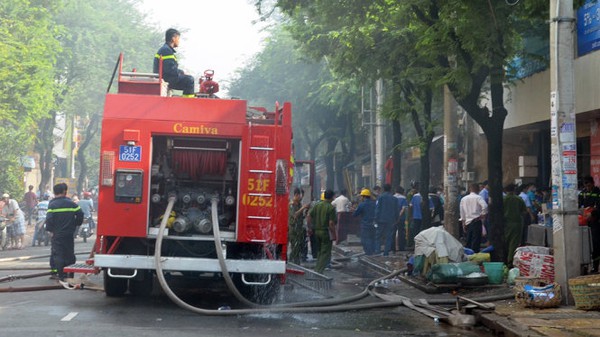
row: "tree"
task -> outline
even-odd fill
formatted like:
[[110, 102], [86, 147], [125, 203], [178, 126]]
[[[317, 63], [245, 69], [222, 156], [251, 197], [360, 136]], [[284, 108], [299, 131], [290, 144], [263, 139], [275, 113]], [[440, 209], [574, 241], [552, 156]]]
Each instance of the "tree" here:
[[[342, 170], [338, 168], [346, 166], [350, 157], [349, 153], [354, 152], [356, 144], [352, 143], [354, 133], [353, 126], [355, 122], [344, 112], [349, 109], [358, 109], [357, 88], [349, 81], [338, 81], [325, 62], [314, 62], [302, 57], [295, 48], [293, 41], [285, 31], [275, 28], [265, 47], [248, 66], [239, 70], [237, 77], [228, 89], [232, 96], [247, 98], [251, 105], [271, 106], [275, 101], [289, 101], [293, 103], [293, 125], [295, 132], [296, 159], [307, 159], [311, 160], [322, 159], [326, 166], [327, 176], [326, 188], [334, 189], [334, 177], [336, 177], [340, 188], [343, 181]], [[304, 153], [308, 153], [308, 157], [304, 157]], [[322, 146], [324, 140], [326, 145]]]
[[52, 18], [60, 6], [62, 1], [37, 1], [7, 0], [0, 3], [0, 145], [3, 149], [0, 164], [4, 172], [0, 180], [0, 188], [15, 195], [23, 191], [23, 172], [20, 160], [33, 145], [40, 121], [48, 117], [54, 106], [53, 96], [54, 92], [53, 87], [47, 84], [52, 83], [54, 67], [60, 48], [56, 38], [59, 30], [53, 25]]
[[[296, 18], [304, 33], [303, 40], [325, 54], [338, 56], [341, 68], [358, 60], [360, 65], [372, 69], [368, 64], [360, 63], [366, 53], [379, 68], [383, 63], [378, 57], [398, 58], [404, 52], [400, 49], [413, 50], [418, 57], [418, 66], [414, 73], [430, 78], [438, 87], [447, 85], [458, 102], [479, 125], [486, 135], [488, 150], [488, 169], [491, 203], [490, 207], [491, 237], [496, 259], [505, 259], [503, 236], [502, 203], [502, 141], [503, 127], [507, 112], [504, 106], [504, 86], [510, 79], [506, 71], [515, 56], [522, 54], [521, 35], [540, 23], [540, 16], [547, 12], [548, 2], [539, 0], [512, 4], [503, 0], [476, 1], [456, 0], [442, 2], [417, 0], [397, 1], [370, 1], [352, 0], [343, 2], [278, 0], [277, 4], [284, 12]], [[380, 27], [381, 34], [393, 37], [385, 40], [375, 39], [378, 49], [384, 49], [387, 53], [370, 52], [362, 48], [373, 41], [372, 34], [364, 34], [370, 27]], [[397, 43], [394, 37], [407, 36], [407, 32], [416, 39]], [[415, 64], [408, 62], [405, 67], [413, 68]], [[487, 94], [489, 102], [481, 98]], [[392, 54], [395, 49], [401, 54]]]
[[[383, 117], [392, 122], [394, 139], [393, 150], [394, 166], [397, 170], [392, 180], [397, 187], [400, 183], [400, 172], [402, 141], [402, 126], [400, 122], [404, 116], [410, 116], [416, 135], [411, 144], [421, 148], [420, 164], [421, 168], [420, 183], [424, 204], [428, 205], [429, 175], [429, 151], [434, 134], [434, 128], [436, 124], [432, 118], [433, 94], [439, 86], [431, 76], [434, 65], [416, 49], [405, 47], [416, 44], [418, 38], [410, 26], [409, 18], [398, 11], [398, 6], [395, 2], [354, 0], [341, 3], [319, 0], [301, 2], [281, 0], [277, 4], [291, 19], [289, 25], [294, 37], [302, 46], [302, 51], [317, 59], [325, 57], [334, 70], [342, 76], [358, 78], [364, 82], [372, 82], [378, 79], [384, 79], [389, 87], [387, 101], [382, 112]], [[429, 220], [426, 216], [423, 223], [428, 226]]]
[[153, 53], [160, 43], [162, 34], [143, 23], [143, 15], [136, 11], [133, 1], [112, 0], [101, 2], [90, 2], [82, 0], [64, 0], [64, 5], [54, 17], [55, 25], [62, 29], [59, 39], [63, 50], [57, 62], [55, 76], [53, 81], [56, 94], [54, 98], [56, 107], [43, 122], [44, 128], [39, 130], [36, 149], [40, 154], [42, 174], [41, 188], [49, 183], [55, 159], [51, 154], [55, 141], [53, 131], [58, 117], [72, 122], [78, 129], [83, 130], [76, 157], [78, 164], [77, 184], [79, 192], [86, 186], [86, 182], [91, 179], [93, 184], [98, 175], [99, 159], [99, 139], [98, 134], [106, 90], [111, 74], [120, 52], [125, 53], [125, 62], [124, 69], [135, 68], [149, 72]]

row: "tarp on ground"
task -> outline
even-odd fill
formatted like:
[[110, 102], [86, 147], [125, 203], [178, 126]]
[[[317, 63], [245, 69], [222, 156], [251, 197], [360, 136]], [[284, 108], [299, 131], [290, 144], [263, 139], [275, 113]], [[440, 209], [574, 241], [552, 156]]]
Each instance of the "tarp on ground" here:
[[447, 257], [450, 262], [463, 262], [464, 249], [462, 244], [441, 226], [437, 227], [432, 227], [422, 231], [415, 236], [415, 256], [423, 255], [428, 257], [435, 252], [439, 258]]

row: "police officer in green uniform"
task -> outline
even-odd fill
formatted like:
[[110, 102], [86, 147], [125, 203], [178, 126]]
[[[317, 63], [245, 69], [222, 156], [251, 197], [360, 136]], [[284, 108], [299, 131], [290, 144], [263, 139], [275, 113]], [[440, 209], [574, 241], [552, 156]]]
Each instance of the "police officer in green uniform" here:
[[319, 273], [323, 272], [330, 262], [332, 249], [332, 241], [336, 241], [336, 210], [331, 204], [334, 194], [333, 190], [326, 190], [324, 193], [324, 199], [322, 202], [318, 203], [310, 210], [309, 215], [310, 230], [314, 231], [315, 236], [319, 249], [315, 271]]
[[308, 204], [303, 206], [301, 202], [303, 195], [303, 191], [299, 188], [294, 188], [293, 197], [289, 207], [289, 214], [288, 225], [289, 223], [288, 235], [291, 249], [290, 254], [289, 261], [293, 263], [300, 264], [301, 262], [302, 254], [305, 249], [306, 243], [306, 230], [304, 227], [304, 222], [306, 211], [309, 206]]

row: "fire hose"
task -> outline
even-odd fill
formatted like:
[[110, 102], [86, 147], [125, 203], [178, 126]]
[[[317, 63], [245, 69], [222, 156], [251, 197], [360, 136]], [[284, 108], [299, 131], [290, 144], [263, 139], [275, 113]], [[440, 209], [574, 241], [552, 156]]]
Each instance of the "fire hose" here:
[[[172, 291], [165, 278], [162, 267], [161, 254], [163, 237], [168, 217], [176, 200], [175, 196], [170, 196], [165, 214], [161, 222], [155, 244], [155, 261], [157, 278], [161, 287], [167, 296], [176, 304], [182, 308], [199, 314], [215, 316], [230, 316], [244, 314], [269, 313], [308, 313], [337, 312], [402, 306], [406, 304], [406, 299], [385, 301], [375, 303], [353, 304], [348, 303], [360, 300], [370, 295], [371, 289], [380, 281], [394, 277], [404, 271], [402, 270], [396, 271], [372, 281], [362, 292], [346, 298], [313, 302], [304, 302], [270, 306], [259, 305], [248, 300], [241, 294], [233, 282], [227, 268], [222, 248], [218, 224], [217, 200], [213, 198], [211, 202], [214, 241], [221, 272], [229, 289], [240, 302], [252, 308], [246, 309], [219, 310], [200, 308], [189, 304], [180, 298]], [[507, 296], [500, 296], [492, 299], [505, 299]], [[444, 303], [455, 303], [455, 298]]]

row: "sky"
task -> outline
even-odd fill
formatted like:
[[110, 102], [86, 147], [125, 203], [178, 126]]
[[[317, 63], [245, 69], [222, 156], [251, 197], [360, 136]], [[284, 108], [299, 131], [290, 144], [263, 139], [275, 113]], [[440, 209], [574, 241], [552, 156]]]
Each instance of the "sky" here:
[[227, 82], [232, 78], [235, 70], [243, 66], [250, 58], [261, 50], [263, 46], [263, 40], [268, 35], [260, 30], [266, 25], [259, 23], [254, 25], [252, 21], [258, 21], [259, 16], [254, 7], [248, 0], [140, 0], [139, 10], [149, 16], [149, 23], [164, 31], [169, 28], [175, 28], [181, 31], [180, 45], [177, 49], [178, 55], [179, 67], [197, 79], [206, 69], [213, 69], [215, 73], [214, 79], [223, 86], [227, 87]]

